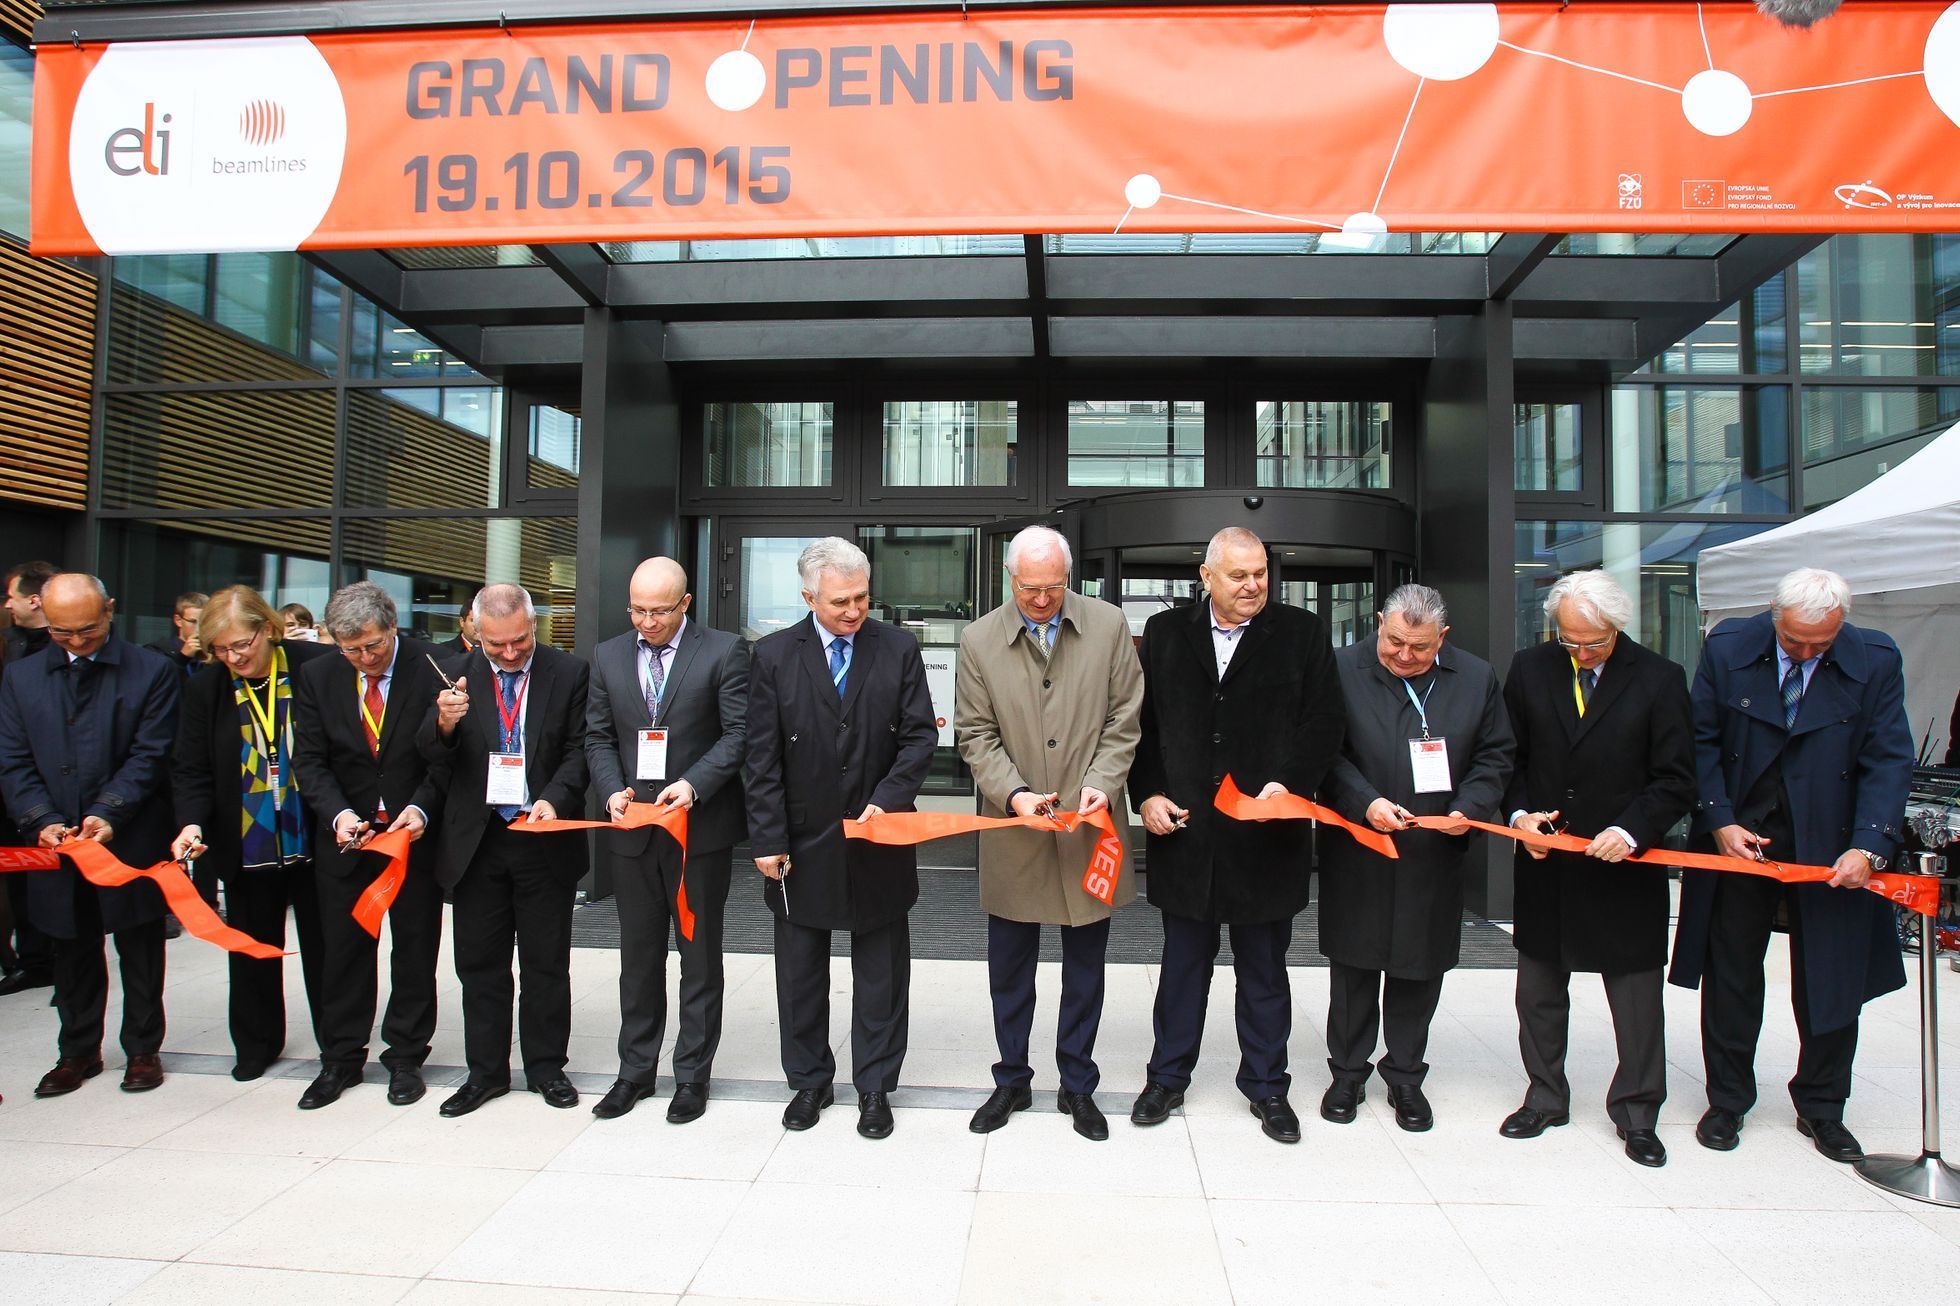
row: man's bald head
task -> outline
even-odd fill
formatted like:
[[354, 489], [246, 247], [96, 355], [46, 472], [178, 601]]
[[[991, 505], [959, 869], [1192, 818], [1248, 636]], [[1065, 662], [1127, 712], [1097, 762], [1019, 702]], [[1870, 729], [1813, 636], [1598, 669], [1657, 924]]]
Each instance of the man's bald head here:
[[49, 579], [42, 590], [42, 606], [52, 641], [74, 656], [88, 656], [99, 650], [108, 637], [114, 606], [101, 581], [94, 576], [81, 573], [61, 573]]
[[629, 583], [629, 618], [635, 628], [648, 643], [657, 647], [670, 643], [682, 625], [691, 598], [687, 590], [688, 579], [685, 571], [674, 559], [654, 556], [642, 562], [636, 569]]

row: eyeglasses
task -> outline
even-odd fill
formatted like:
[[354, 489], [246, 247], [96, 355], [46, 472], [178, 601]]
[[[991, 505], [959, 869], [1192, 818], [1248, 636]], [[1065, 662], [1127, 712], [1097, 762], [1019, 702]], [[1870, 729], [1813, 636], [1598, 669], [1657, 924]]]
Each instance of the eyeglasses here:
[[391, 637], [383, 637], [358, 646], [350, 646], [343, 644], [336, 644], [340, 652], [349, 659], [374, 657], [389, 645]]
[[1558, 637], [1555, 641], [1563, 648], [1572, 652], [1592, 652], [1604, 650], [1612, 645], [1615, 637], [1609, 637], [1605, 639], [1586, 643], [1577, 643]]
[[67, 628], [51, 626], [47, 628], [50, 636], [59, 639], [84, 639], [91, 638], [105, 628], [107, 621], [99, 620], [86, 626], [77, 628]]
[[667, 607], [655, 608], [647, 608], [629, 604], [628, 612], [630, 619], [635, 622], [655, 620], [663, 620], [686, 606], [687, 596], [680, 601]]
[[1038, 595], [1061, 593], [1067, 589], [1066, 583], [1041, 586], [1031, 586], [1015, 582], [1014, 587], [1017, 592], [1032, 597]]
[[248, 638], [228, 644], [215, 644], [209, 646], [210, 652], [221, 659], [227, 660], [246, 655], [259, 641], [265, 632], [262, 626]]

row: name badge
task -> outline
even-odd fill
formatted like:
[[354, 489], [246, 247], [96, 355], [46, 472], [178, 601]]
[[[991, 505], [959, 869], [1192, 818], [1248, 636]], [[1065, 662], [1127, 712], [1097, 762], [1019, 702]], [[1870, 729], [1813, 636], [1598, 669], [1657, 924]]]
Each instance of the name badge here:
[[284, 790], [281, 764], [276, 760], [268, 760], [268, 781], [273, 798], [275, 810], [280, 810], [283, 806]]
[[638, 755], [635, 779], [643, 780], [661, 780], [667, 778], [669, 729], [665, 728], [651, 728], [638, 731]]
[[1453, 788], [1446, 739], [1411, 739], [1409, 745], [1414, 791], [1418, 793], [1451, 792]]
[[525, 798], [525, 774], [523, 753], [492, 753], [487, 757], [486, 803], [491, 806], [522, 806]]

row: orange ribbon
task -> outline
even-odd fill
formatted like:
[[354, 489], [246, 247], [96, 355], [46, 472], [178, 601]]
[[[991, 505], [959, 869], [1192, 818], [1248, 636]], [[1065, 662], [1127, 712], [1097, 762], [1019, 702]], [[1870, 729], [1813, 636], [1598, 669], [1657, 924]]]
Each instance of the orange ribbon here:
[[1335, 826], [1345, 831], [1366, 847], [1389, 859], [1399, 859], [1399, 852], [1387, 834], [1351, 822], [1330, 808], [1315, 803], [1299, 795], [1289, 793], [1263, 799], [1247, 796], [1239, 789], [1231, 776], [1227, 773], [1214, 800], [1216, 809], [1235, 820], [1284, 819], [1310, 819]]
[[1100, 831], [1082, 880], [1083, 890], [1106, 906], [1112, 906], [1124, 848], [1108, 809], [1085, 816], [1079, 812], [1064, 812], [1053, 816], [1009, 816], [999, 817], [931, 812], [881, 812], [862, 820], [844, 820], [844, 836], [888, 846], [914, 845], [942, 837], [1007, 828], [1023, 828], [1054, 833], [1070, 833], [1086, 825]]
[[409, 850], [413, 837], [412, 832], [404, 829], [385, 832], [374, 837], [360, 851], [384, 856], [387, 860], [380, 875], [360, 893], [352, 911], [353, 918], [371, 936], [378, 939], [382, 921], [396, 899], [407, 875]]
[[166, 860], [141, 870], [122, 863], [100, 841], [70, 838], [54, 849], [0, 849], [0, 872], [58, 869], [61, 857], [67, 857], [87, 882], [102, 888], [121, 887], [141, 878], [153, 881], [162, 893], [168, 907], [187, 932], [226, 951], [261, 959], [277, 959], [286, 955], [277, 947], [260, 941], [226, 924], [206, 903], [177, 862]]
[[654, 827], [664, 830], [679, 844], [682, 855], [682, 875], [677, 888], [675, 910], [676, 924], [682, 938], [693, 941], [696, 919], [688, 900], [685, 879], [687, 840], [687, 808], [629, 801], [623, 818], [619, 822], [557, 819], [535, 821], [521, 815], [512, 821], [509, 828], [517, 833], [549, 833], [591, 829], [627, 830]]

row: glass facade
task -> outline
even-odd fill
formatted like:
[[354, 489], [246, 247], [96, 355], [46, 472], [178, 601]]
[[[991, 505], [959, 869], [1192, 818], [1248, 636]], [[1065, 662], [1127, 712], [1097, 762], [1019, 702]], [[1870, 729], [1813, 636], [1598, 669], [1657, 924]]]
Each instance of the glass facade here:
[[1279, 233], [1071, 233], [1046, 235], [1043, 248], [1049, 254], [1268, 254], [1398, 254], [1479, 255], [1487, 253], [1499, 237], [1495, 232], [1390, 233], [1357, 237], [1336, 231], [1304, 231]]
[[1839, 236], [1800, 259], [1796, 271], [1800, 366], [1803, 373], [1883, 377], [1960, 376], [1960, 236]]
[[1255, 402], [1256, 485], [1263, 487], [1368, 489], [1387, 489], [1391, 483], [1390, 445], [1391, 407], [1388, 403], [1344, 402]]
[[1012, 400], [996, 401], [918, 401], [888, 402], [883, 405], [883, 484], [895, 487], [1011, 486], [1015, 484], [1018, 437], [1018, 404]]
[[25, 240], [29, 233], [29, 197], [33, 60], [31, 54], [0, 37], [0, 231]]
[[1582, 489], [1581, 406], [1576, 403], [1533, 403], [1514, 406], [1514, 489], [1523, 492], [1574, 492]]
[[713, 487], [818, 487], [833, 484], [834, 405], [830, 403], [766, 402], [727, 402], [707, 405], [704, 414], [706, 485]]
[[1619, 387], [1612, 392], [1610, 465], [1613, 482], [1613, 508], [1623, 512], [1704, 513], [1780, 513], [1788, 511], [1789, 391], [1783, 386], [1711, 387]]
[[1188, 487], [1204, 485], [1204, 403], [1195, 401], [1122, 401], [1076, 400], [1069, 402], [1067, 418], [1067, 485], [1086, 487]]

